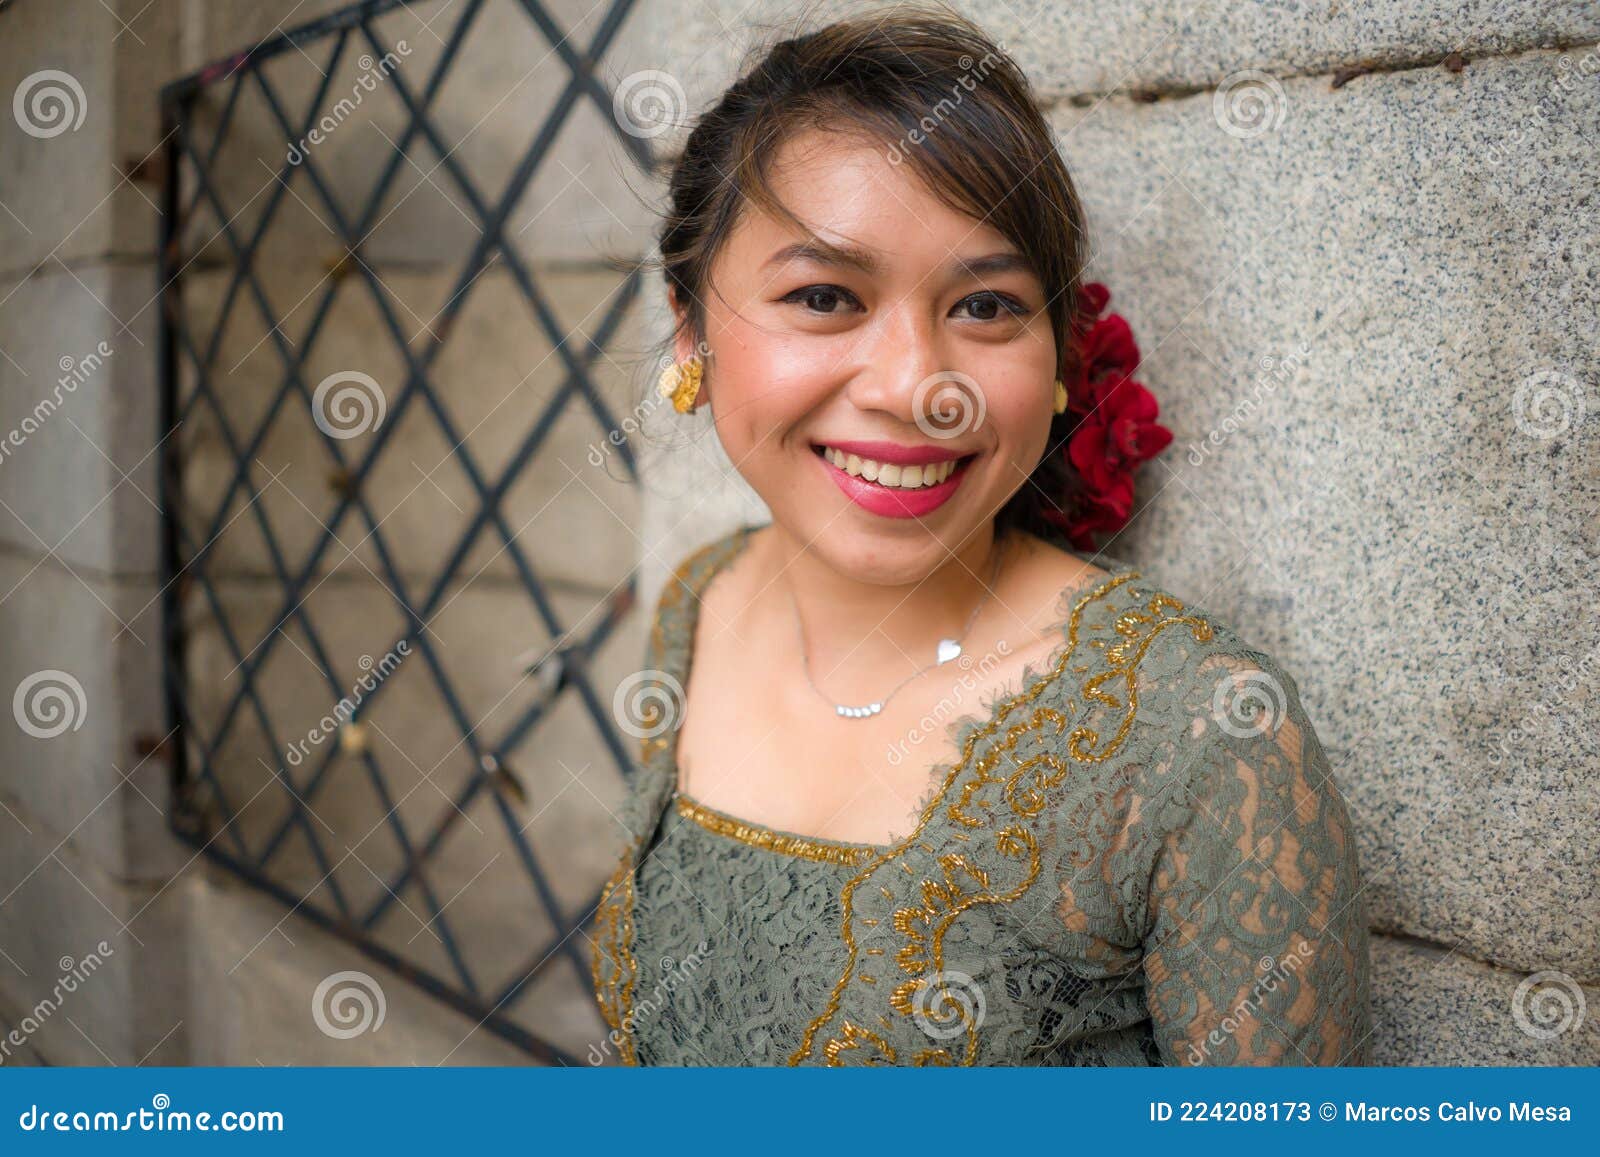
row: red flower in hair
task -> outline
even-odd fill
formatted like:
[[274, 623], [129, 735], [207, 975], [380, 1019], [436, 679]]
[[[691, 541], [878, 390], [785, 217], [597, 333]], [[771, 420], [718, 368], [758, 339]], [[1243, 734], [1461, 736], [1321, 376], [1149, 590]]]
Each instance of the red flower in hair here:
[[1139, 465], [1160, 453], [1173, 439], [1172, 432], [1156, 421], [1160, 409], [1154, 396], [1131, 376], [1140, 363], [1140, 353], [1126, 319], [1117, 314], [1102, 315], [1111, 295], [1102, 283], [1087, 283], [1080, 291], [1075, 331], [1080, 358], [1076, 375], [1066, 382], [1069, 412], [1077, 422], [1062, 452], [1073, 469], [1073, 481], [1060, 509], [1047, 509], [1043, 515], [1065, 532], [1076, 550], [1095, 551], [1093, 533], [1120, 531], [1132, 514], [1135, 472]]

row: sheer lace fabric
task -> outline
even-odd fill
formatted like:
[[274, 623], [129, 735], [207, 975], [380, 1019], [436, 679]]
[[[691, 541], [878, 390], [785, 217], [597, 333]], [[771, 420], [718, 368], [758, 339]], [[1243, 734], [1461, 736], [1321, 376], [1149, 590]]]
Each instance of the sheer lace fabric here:
[[[886, 851], [826, 841], [797, 844], [678, 797], [670, 732], [648, 740], [622, 816], [631, 836], [600, 906], [594, 961], [596, 995], [625, 1062], [653, 1064], [1370, 1064], [1366, 917], [1350, 820], [1291, 676], [1220, 620], [1185, 604], [1124, 563], [1097, 558], [1110, 577], [1061, 598], [1061, 642], [1046, 663], [948, 728], [952, 759], [937, 767], [918, 829]], [[756, 528], [747, 526], [692, 554], [668, 584], [657, 610], [646, 667], [687, 683], [698, 594]]]

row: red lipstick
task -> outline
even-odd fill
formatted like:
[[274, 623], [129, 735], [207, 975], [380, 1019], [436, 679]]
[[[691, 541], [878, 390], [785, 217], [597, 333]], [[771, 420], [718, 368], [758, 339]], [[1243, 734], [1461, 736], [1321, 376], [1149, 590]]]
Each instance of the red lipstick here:
[[[911, 518], [926, 516], [952, 498], [963, 481], [971, 461], [970, 456], [961, 460], [946, 480], [935, 485], [908, 489], [881, 485], [838, 468], [824, 457], [819, 446], [812, 455], [830, 478], [851, 501], [871, 513], [890, 518]], [[859, 442], [839, 442], [825, 444], [837, 450], [885, 463], [905, 466], [946, 461], [963, 456], [940, 448], [908, 448], [889, 443]]]

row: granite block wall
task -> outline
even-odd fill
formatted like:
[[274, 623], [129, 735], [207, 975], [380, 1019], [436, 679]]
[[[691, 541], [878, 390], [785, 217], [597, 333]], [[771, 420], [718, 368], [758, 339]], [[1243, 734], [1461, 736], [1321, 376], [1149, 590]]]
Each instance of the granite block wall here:
[[[327, 73], [328, 102], [358, 94], [317, 142], [298, 142], [326, 183], [327, 203], [253, 83], [227, 110], [227, 84], [208, 89], [195, 106], [195, 146], [205, 153], [225, 115], [230, 129], [212, 160], [213, 194], [186, 179], [181, 198], [201, 197], [184, 233], [183, 304], [198, 342], [209, 342], [216, 404], [195, 405], [178, 431], [191, 550], [216, 530], [202, 571], [183, 580], [193, 714], [206, 738], [240, 687], [240, 661], [264, 653], [257, 685], [270, 730], [248, 705], [213, 755], [233, 818], [212, 832], [218, 847], [259, 849], [294, 816], [271, 870], [308, 904], [329, 904], [333, 888], [358, 912], [388, 903], [374, 937], [396, 956], [453, 978], [446, 923], [482, 990], [501, 991], [554, 933], [488, 792], [458, 812], [425, 879], [385, 894], [404, 864], [397, 827], [417, 841], [447, 814], [477, 766], [438, 691], [447, 677], [482, 736], [502, 734], [542, 691], [524, 668], [556, 639], [521, 587], [510, 552], [494, 528], [480, 534], [427, 613], [430, 659], [412, 651], [363, 720], [386, 775], [387, 794], [346, 754], [320, 784], [293, 802], [281, 781], [289, 741], [308, 732], [405, 630], [400, 598], [422, 604], [478, 502], [464, 459], [491, 485], [578, 357], [613, 413], [630, 406], [635, 320], [600, 354], [585, 347], [621, 282], [602, 254], [638, 255], [639, 181], [602, 106], [579, 100], [528, 190], [511, 206], [506, 233], [551, 310], [542, 323], [498, 259], [462, 285], [461, 270], [482, 223], [568, 82], [559, 51], [597, 36], [605, 10], [573, 0], [546, 5], [560, 30], [552, 41], [516, 3], [488, 0], [458, 47], [464, 63], [434, 95], [431, 118], [451, 156], [414, 140], [386, 198], [369, 210], [368, 194], [406, 128], [405, 108], [365, 42], [308, 41], [263, 67], [292, 120]], [[232, 0], [21, 0], [0, 12], [0, 427], [26, 429], [0, 460], [0, 658], [6, 697], [27, 686], [31, 712], [0, 727], [0, 1016], [1, 1064], [519, 1064], [527, 1054], [175, 839], [168, 829], [170, 733], [162, 691], [156, 255], [163, 144], [157, 97], [160, 85], [344, 6], [341, 0], [270, 4]], [[590, 463], [605, 432], [579, 404], [550, 425], [541, 453], [498, 503], [503, 520], [546, 584], [550, 613], [574, 635], [587, 632], [636, 564], [637, 492], [620, 468]], [[262, 419], [327, 292], [322, 335], [304, 354], [304, 383], [359, 369], [394, 397], [406, 371], [393, 326], [416, 355], [443, 339], [431, 369], [455, 437], [421, 404], [388, 412], [393, 442], [364, 488], [372, 518], [346, 516], [293, 613], [281, 619], [281, 565], [295, 571], [326, 528], [342, 480], [305, 405], [287, 405], [252, 455], [251, 486], [220, 508], [239, 450]], [[583, 915], [613, 863], [611, 814], [624, 785], [571, 696], [544, 719], [510, 775], [505, 813], [535, 850], [564, 921]], [[519, 1025], [579, 1057], [602, 1035], [579, 933], [567, 936], [518, 1002]], [[373, 22], [413, 92], [422, 92], [466, 6], [422, 0]], [[589, 671], [607, 699], [645, 646], [637, 615], [616, 633]], [[336, 215], [365, 223], [360, 259], [382, 286], [382, 309], [338, 233]], [[259, 296], [235, 283], [234, 252], [257, 238]], [[363, 999], [385, 1011], [361, 1032], [328, 1032]], [[606, 52], [607, 69], [634, 70], [627, 28]], [[57, 93], [18, 119], [13, 93]]]
[[[1036, 86], [1091, 217], [1094, 279], [1106, 283], [1142, 345], [1143, 373], [1176, 442], [1143, 472], [1134, 522], [1108, 546], [1282, 658], [1294, 674], [1356, 819], [1375, 932], [1375, 1056], [1384, 1064], [1600, 1064], [1600, 702], [1600, 618], [1590, 609], [1600, 575], [1600, 436], [1597, 415], [1596, 125], [1600, 125], [1600, 13], [1563, 4], [1126, 3], [1084, 7], [1054, 4], [958, 5], [1014, 54]], [[721, 454], [705, 415], [691, 422], [667, 411], [654, 423], [662, 441], [643, 502], [653, 590], [687, 546], [766, 513]], [[659, 37], [695, 110], [731, 79], [751, 44], [795, 26], [791, 5], [711, 3], [659, 21]], [[1547, 1039], [1524, 1029], [1531, 1008], [1568, 1027]], [[860, 6], [807, 5], [813, 22]]]
[[[1092, 216], [1094, 267], [1137, 334], [1175, 446], [1142, 475], [1138, 516], [1111, 547], [1281, 656], [1294, 674], [1358, 822], [1374, 935], [1375, 1055], [1382, 1064], [1600, 1064], [1599, 618], [1588, 609], [1600, 573], [1595, 148], [1600, 119], [1600, 12], [1586, 5], [1467, 0], [1055, 4], [1014, 0], [966, 7], [1032, 76]], [[171, 838], [160, 673], [156, 387], [157, 87], [340, 2], [19, 0], [0, 9], [0, 104], [44, 70], [72, 77], [68, 128], [0, 119], [0, 433], [25, 428], [0, 459], [0, 692], [42, 688], [63, 713], [0, 728], [0, 1033], [28, 1026], [9, 1063], [516, 1063], [512, 1046]], [[644, 485], [627, 484], [591, 421], [567, 417], [502, 508], [568, 622], [584, 622], [636, 565], [645, 608], [688, 549], [764, 512], [700, 418], [687, 422], [647, 396], [665, 305], [654, 282], [593, 378], [614, 412], [644, 418]], [[223, 319], [232, 250], [220, 219], [198, 213], [187, 237], [186, 304], [201, 330], [219, 318], [220, 414], [201, 407], [181, 432], [190, 501], [219, 497], [231, 474], [224, 419], [242, 429], [260, 416], [323, 289], [338, 287], [305, 380], [354, 367], [392, 384], [404, 366], [315, 189], [302, 177], [280, 186], [284, 136], [255, 92], [243, 98], [216, 174], [237, 239], [278, 199], [261, 286], [284, 324], [274, 335], [248, 295]], [[476, 232], [473, 198], [432, 150], [414, 148], [362, 249], [414, 350], [448, 335], [435, 370], [474, 461], [491, 478], [563, 375], [563, 359], [499, 262], [473, 279], [449, 335], [439, 325]], [[262, 672], [277, 718], [312, 723], [330, 706], [308, 627], [347, 684], [401, 629], [394, 588], [426, 592], [475, 498], [440, 426], [416, 407], [394, 418], [393, 451], [367, 489], [386, 549], [350, 517]], [[592, 102], [581, 101], [508, 227], [562, 330], [590, 331], [617, 281], [600, 254], [646, 255], [654, 190]], [[497, 196], [567, 79], [556, 50], [512, 4], [491, 0], [460, 50], [473, 61], [437, 92], [436, 118], [485, 201]], [[319, 536], [337, 480], [305, 415], [287, 418], [259, 447], [257, 500], [235, 505], [207, 563], [218, 601], [251, 640], [271, 633], [280, 590], [264, 524], [294, 560]], [[562, 911], [578, 914], [609, 866], [621, 780], [598, 760], [588, 720], [569, 706], [542, 726], [511, 811], [548, 862]], [[493, 533], [478, 540], [429, 624], [436, 659], [493, 733], [527, 703], [526, 655], [551, 643]], [[730, 81], [746, 49], [803, 14], [790, 2], [648, 0], [630, 15], [601, 69], [608, 87], [655, 69], [681, 88], [690, 114]], [[443, 849], [434, 888], [494, 979], [513, 974], [548, 927], [495, 827], [472, 811]], [[407, 662], [371, 718], [406, 822], [422, 829], [470, 775], [425, 662]], [[348, 896], [372, 904], [401, 860], [374, 820], [370, 782], [341, 773], [311, 803]], [[404, 124], [393, 94], [378, 91], [314, 149], [337, 206], [353, 220]], [[242, 836], [259, 841], [291, 814], [273, 775], [283, 737], [244, 727], [221, 753]], [[550, 968], [527, 999], [527, 1026], [579, 1055], [602, 1033], [589, 992], [570, 968]], [[312, 1011], [323, 982], [351, 969], [369, 974], [388, 1002], [382, 1031], [330, 1035]], [[417, 89], [449, 40], [454, 5], [420, 2], [379, 22]], [[199, 611], [191, 655], [199, 714], [220, 712], [241, 656]], [[448, 968], [436, 920], [413, 888], [380, 933], [386, 948]], [[645, 626], [638, 615], [595, 662], [595, 685], [609, 692], [638, 664]], [[326, 47], [275, 59], [268, 72], [299, 112]], [[285, 844], [284, 876], [325, 897], [323, 869], [298, 837]], [[576, 45], [600, 30], [603, 10], [568, 0], [549, 6]], [[353, 47], [330, 72], [330, 92], [353, 91], [363, 67]], [[40, 1005], [59, 976], [95, 972], [60, 1008]], [[808, 3], [811, 23], [872, 5]]]

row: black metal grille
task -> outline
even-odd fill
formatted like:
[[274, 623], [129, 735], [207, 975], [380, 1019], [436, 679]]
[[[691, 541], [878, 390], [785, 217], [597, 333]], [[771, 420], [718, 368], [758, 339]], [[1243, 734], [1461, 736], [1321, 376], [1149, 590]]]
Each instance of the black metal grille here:
[[[164, 609], [176, 831], [215, 859], [540, 1059], [568, 1063], [572, 1058], [518, 1021], [517, 1006], [543, 968], [560, 958], [586, 978], [589, 962], [578, 929], [594, 906], [562, 905], [514, 810], [527, 786], [517, 768], [539, 726], [562, 701], [579, 700], [620, 774], [630, 773], [632, 756], [591, 676], [590, 661], [633, 607], [632, 575], [605, 602], [591, 631], [576, 635], [560, 618], [536, 564], [503, 511], [502, 500], [546, 444], [564, 410], [586, 410], [601, 433], [620, 429], [591, 373], [639, 291], [637, 271], [620, 277], [591, 335], [566, 331], [508, 232], [508, 221], [575, 106], [588, 97], [641, 167], [651, 162], [646, 142], [616, 126], [610, 94], [594, 73], [633, 4], [613, 0], [586, 49], [573, 46], [537, 0], [506, 0], [528, 16], [567, 73], [566, 83], [496, 197], [487, 196], [431, 114], [445, 81], [471, 58], [462, 50], [486, 0], [463, 0], [434, 14], [441, 45], [425, 77], [401, 66], [383, 81], [387, 97], [403, 112], [403, 128], [358, 212], [346, 213], [314, 151], [282, 164], [246, 227], [244, 206], [229, 203], [220, 164], [247, 93], [289, 150], [323, 117], [340, 60], [350, 50], [383, 58], [396, 47], [379, 32], [386, 14], [429, 5], [370, 0], [275, 37], [163, 90], [168, 143], [161, 255], [162, 305]], [[350, 692], [306, 603], [343, 523], [354, 515], [402, 619], [392, 646], [406, 644], [424, 669], [453, 736], [460, 777], [430, 823], [410, 831], [383, 760], [358, 738], [363, 720], [392, 684], [380, 681], [343, 725], [338, 741], [312, 748], [297, 769], [281, 758], [268, 770], [285, 804], [281, 820], [249, 839], [225, 751], [241, 727], [253, 724], [273, 752], [283, 753], [291, 726], [260, 675], [293, 627], [334, 702]], [[332, 486], [310, 551], [293, 560], [259, 499], [273, 480], [259, 458], [275, 424], [296, 407], [309, 414], [317, 404], [304, 374], [341, 293], [366, 293], [402, 369], [403, 383], [388, 398], [385, 420], [357, 443], [317, 426]], [[531, 419], [496, 472], [484, 468], [432, 375], [456, 319], [491, 262], [506, 272], [559, 359], [564, 378], [545, 408]], [[513, 716], [487, 736], [445, 667], [428, 626], [477, 541], [491, 528], [553, 646], [519, 688]], [[422, 143], [479, 231], [425, 342], [408, 335], [396, 303], [364, 250], [392, 187]], [[431, 870], [449, 837], [474, 806], [503, 827], [517, 872], [524, 874], [553, 931], [510, 975], [491, 979], [476, 965], [480, 945], [457, 933]], [[412, 591], [372, 504], [371, 478], [404, 414], [415, 406], [431, 417], [475, 496], [438, 574]], [[304, 197], [336, 231], [346, 259], [296, 308], [298, 340], [262, 285], [278, 215]], [[394, 868], [373, 900], [359, 902], [315, 808], [332, 777], [363, 774], [372, 784], [372, 820], [394, 840]], [[241, 313], [258, 315], [262, 339], [281, 363], [278, 386], [248, 425], [225, 403], [231, 382], [218, 354]], [[209, 569], [221, 543], [247, 523], [258, 529], [271, 573], [271, 615], [242, 626]], [[407, 889], [420, 896], [444, 957], [431, 964], [376, 934]], [[188, 453], [181, 431], [203, 417], [227, 451], [222, 491], [199, 496], [185, 481]], [[184, 288], [197, 253], [220, 248], [227, 284], [209, 329], [186, 310]], [[191, 669], [193, 636], [203, 624], [236, 668], [203, 697]], [[288, 110], [306, 94], [281, 92], [265, 65], [291, 52], [311, 60], [311, 98], [296, 116]], [[281, 869], [285, 847], [298, 836], [321, 876], [310, 886]], [[614, 450], [631, 482], [636, 464], [625, 438]], [[196, 240], [189, 225], [200, 216], [209, 235]]]

